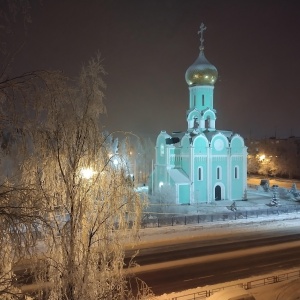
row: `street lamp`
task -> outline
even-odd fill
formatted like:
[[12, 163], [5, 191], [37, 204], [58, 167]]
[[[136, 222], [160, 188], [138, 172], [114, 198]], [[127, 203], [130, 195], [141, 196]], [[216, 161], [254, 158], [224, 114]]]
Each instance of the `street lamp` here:
[[80, 172], [81, 177], [85, 179], [90, 179], [96, 172], [91, 168], [82, 168]]
[[264, 161], [266, 157], [263, 153], [262, 155], [259, 156], [259, 161]]

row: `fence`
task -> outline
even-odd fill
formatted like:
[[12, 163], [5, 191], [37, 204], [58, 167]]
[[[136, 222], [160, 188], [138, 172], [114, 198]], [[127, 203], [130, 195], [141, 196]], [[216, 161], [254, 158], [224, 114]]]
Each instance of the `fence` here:
[[190, 300], [205, 299], [210, 296], [219, 291], [222, 290], [233, 287], [240, 287], [246, 289], [244, 290], [252, 289], [258, 287], [276, 283], [280, 282], [297, 278], [300, 278], [300, 270], [296, 271], [294, 271], [281, 274], [274, 276], [270, 276], [256, 280], [250, 281], [245, 283], [241, 283], [233, 285], [224, 286], [219, 288], [210, 290], [206, 290], [194, 293], [187, 294], [180, 296], [171, 298], [171, 300]]
[[143, 228], [149, 228], [171, 226], [181, 225], [198, 224], [210, 222], [218, 222], [242, 219], [248, 219], [262, 217], [268, 217], [276, 215], [292, 213], [293, 212], [300, 212], [300, 205], [285, 205], [287, 206], [274, 207], [266, 209], [252, 210], [228, 212], [218, 213], [207, 215], [198, 214], [196, 215], [176, 215], [168, 217], [160, 217], [160, 215], [148, 214], [144, 214], [142, 225]]

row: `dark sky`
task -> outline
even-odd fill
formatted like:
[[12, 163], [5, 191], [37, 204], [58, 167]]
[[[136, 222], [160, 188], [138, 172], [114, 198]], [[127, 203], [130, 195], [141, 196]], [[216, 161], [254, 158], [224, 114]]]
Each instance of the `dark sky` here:
[[108, 112], [105, 122], [109, 131], [120, 130], [130, 131], [154, 138], [162, 130], [171, 131], [183, 131], [187, 130], [186, 113], [188, 106], [188, 87], [184, 79], [185, 71], [195, 60], [199, 53], [199, 38], [197, 34], [201, 21], [206, 25], [205, 40], [205, 54], [207, 59], [218, 68], [219, 79], [215, 85], [214, 104], [217, 111], [216, 129], [232, 130], [246, 137], [269, 137], [276, 133], [277, 137], [300, 136], [300, 0], [294, 0], [126, 0], [43, 0], [42, 5], [33, 6], [32, 20], [25, 46], [15, 61], [15, 69], [19, 72], [37, 69], [61, 69], [67, 74], [72, 76], [78, 74], [83, 63], [98, 51], [102, 54], [104, 66], [108, 74], [105, 79], [107, 84], [106, 101]]

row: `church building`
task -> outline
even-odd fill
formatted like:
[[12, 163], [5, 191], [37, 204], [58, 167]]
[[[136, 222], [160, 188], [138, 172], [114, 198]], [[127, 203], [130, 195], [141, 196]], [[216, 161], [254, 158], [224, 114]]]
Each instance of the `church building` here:
[[174, 190], [177, 204], [209, 203], [220, 200], [241, 200], [245, 197], [247, 181], [247, 148], [244, 143], [244, 139], [238, 134], [231, 131], [216, 129], [216, 111], [214, 107], [214, 86], [217, 80], [218, 74], [216, 67], [207, 60], [204, 54], [204, 42], [203, 33], [206, 28], [202, 22], [200, 29], [200, 52], [198, 58], [186, 71], [185, 79], [189, 89], [189, 105], [186, 113], [187, 131], [169, 133], [161, 130], [156, 142], [154, 171], [152, 175], [152, 193], [156, 193], [169, 190]]

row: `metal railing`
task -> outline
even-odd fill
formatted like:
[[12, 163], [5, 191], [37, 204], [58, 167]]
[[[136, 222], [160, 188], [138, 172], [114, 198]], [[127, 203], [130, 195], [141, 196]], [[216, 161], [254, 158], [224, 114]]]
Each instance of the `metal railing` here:
[[232, 285], [229, 285], [223, 286], [219, 288], [209, 290], [205, 290], [197, 292], [170, 298], [172, 300], [194, 300], [205, 299], [208, 297], [221, 290], [234, 287], [240, 287], [246, 290], [252, 289], [258, 287], [264, 286], [277, 283], [284, 281], [293, 279], [298, 278], [300, 278], [300, 270], [289, 272], [283, 273], [278, 275], [265, 277], [257, 280], [249, 281], [245, 283], [241, 283]]
[[170, 226], [183, 225], [198, 224], [212, 222], [225, 222], [233, 220], [241, 220], [257, 218], [264, 216], [265, 217], [270, 217], [276, 215], [287, 214], [296, 212], [299, 213], [300, 211], [300, 205], [285, 205], [287, 206], [272, 207], [265, 209], [238, 211], [231, 212], [231, 211], [220, 213], [211, 214], [183, 215], [178, 215], [167, 217], [161, 217], [159, 214], [155, 215], [152, 213], [150, 218], [150, 214], [144, 214], [142, 225], [143, 228], [149, 228]]

